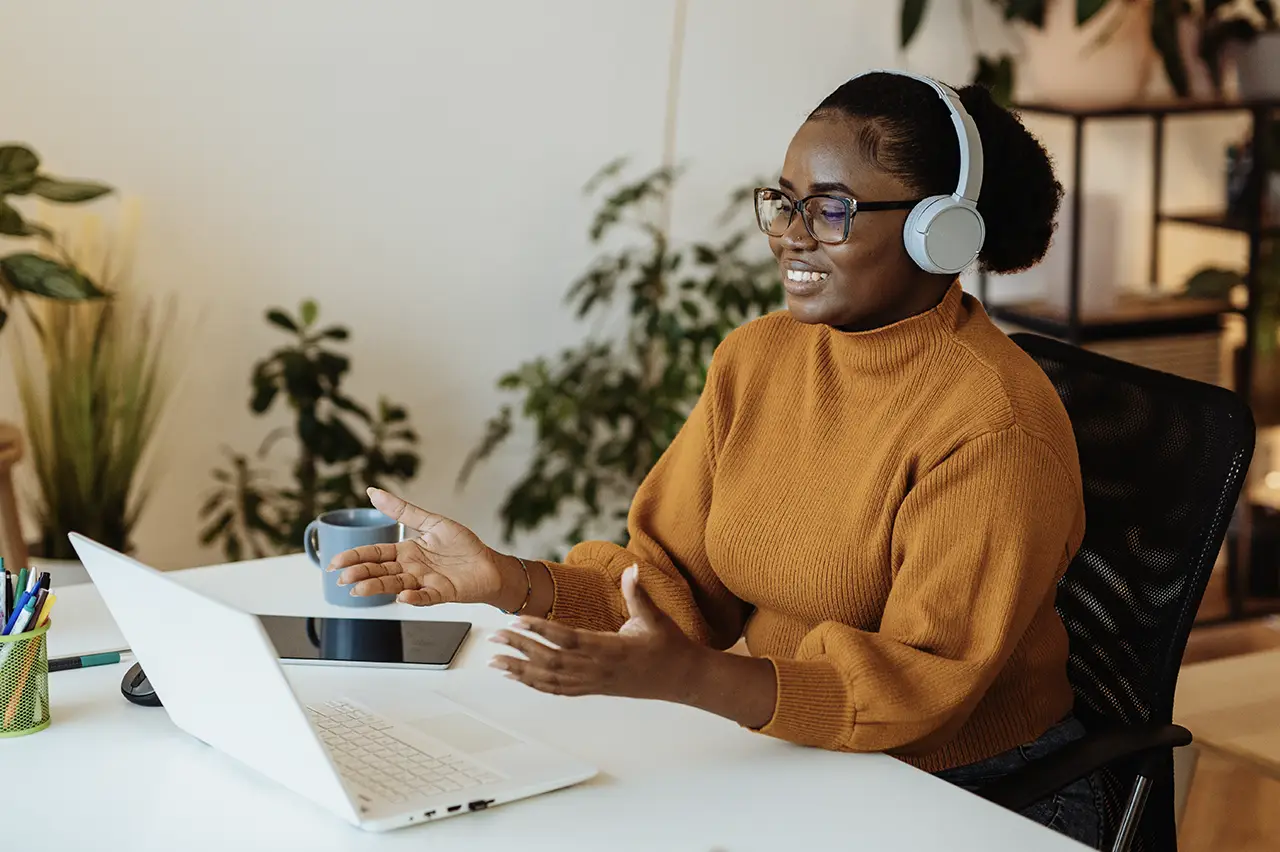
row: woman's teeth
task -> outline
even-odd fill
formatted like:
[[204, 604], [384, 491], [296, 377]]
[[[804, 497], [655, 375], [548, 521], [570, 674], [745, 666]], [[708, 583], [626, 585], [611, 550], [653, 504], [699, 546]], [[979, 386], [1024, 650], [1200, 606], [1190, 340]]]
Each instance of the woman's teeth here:
[[801, 271], [803, 270], [788, 269], [786, 273], [787, 280], [798, 282], [813, 282], [825, 280], [829, 274], [825, 272]]

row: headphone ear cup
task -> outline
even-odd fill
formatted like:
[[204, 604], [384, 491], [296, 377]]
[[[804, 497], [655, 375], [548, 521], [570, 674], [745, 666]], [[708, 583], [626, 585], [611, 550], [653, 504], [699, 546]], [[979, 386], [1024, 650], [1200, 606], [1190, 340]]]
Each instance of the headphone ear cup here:
[[926, 272], [941, 274], [943, 271], [934, 265], [928, 254], [927, 238], [933, 213], [938, 203], [949, 199], [949, 196], [932, 196], [920, 201], [909, 213], [904, 224], [903, 236], [905, 249], [913, 261]]
[[985, 241], [985, 224], [975, 204], [953, 196], [933, 196], [922, 201], [911, 210], [904, 224], [904, 245], [908, 254], [922, 270], [935, 274], [957, 274], [973, 262]]

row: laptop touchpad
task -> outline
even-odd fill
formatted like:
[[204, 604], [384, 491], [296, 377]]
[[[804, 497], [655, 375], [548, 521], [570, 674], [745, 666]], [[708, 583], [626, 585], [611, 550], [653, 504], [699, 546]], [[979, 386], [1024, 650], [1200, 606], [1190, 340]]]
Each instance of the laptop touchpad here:
[[460, 713], [450, 713], [414, 721], [413, 726], [465, 752], [478, 753], [514, 745], [520, 745], [521, 741], [471, 716]]

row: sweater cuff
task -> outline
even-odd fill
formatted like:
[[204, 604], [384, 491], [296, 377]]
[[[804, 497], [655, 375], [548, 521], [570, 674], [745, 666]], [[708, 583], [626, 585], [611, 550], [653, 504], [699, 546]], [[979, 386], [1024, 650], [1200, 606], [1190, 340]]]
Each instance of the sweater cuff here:
[[617, 632], [626, 620], [612, 603], [622, 603], [620, 587], [608, 574], [585, 565], [570, 565], [546, 561], [553, 585], [553, 599], [548, 619], [563, 621], [577, 628], [607, 632]]
[[767, 657], [774, 664], [776, 675], [776, 702], [773, 717], [759, 732], [763, 734], [804, 745], [832, 749], [843, 748], [850, 741], [856, 715], [849, 687], [833, 664], [820, 660], [803, 661]]

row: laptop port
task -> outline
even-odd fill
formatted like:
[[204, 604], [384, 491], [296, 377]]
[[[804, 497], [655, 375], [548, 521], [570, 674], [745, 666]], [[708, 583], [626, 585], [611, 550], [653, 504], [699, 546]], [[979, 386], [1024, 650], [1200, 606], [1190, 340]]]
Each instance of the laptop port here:
[[462, 809], [462, 805], [458, 805], [456, 806], [451, 806], [447, 809], [449, 813], [453, 813]]
[[494, 800], [477, 800], [469, 803], [468, 807], [470, 811], [477, 811], [487, 809], [489, 805], [493, 804]]

